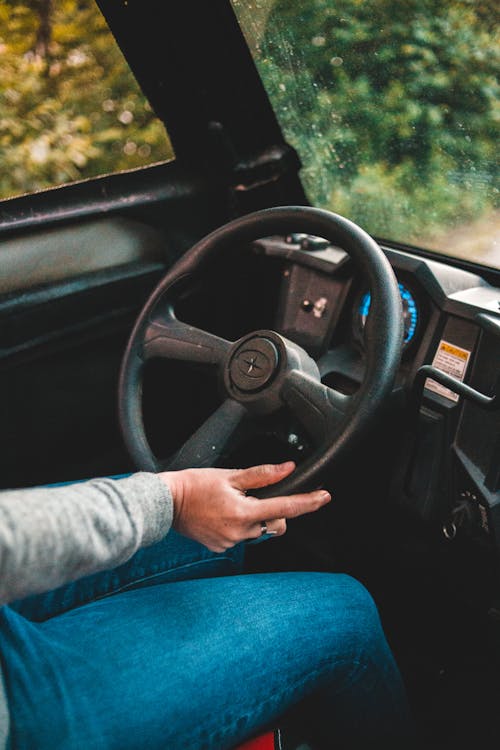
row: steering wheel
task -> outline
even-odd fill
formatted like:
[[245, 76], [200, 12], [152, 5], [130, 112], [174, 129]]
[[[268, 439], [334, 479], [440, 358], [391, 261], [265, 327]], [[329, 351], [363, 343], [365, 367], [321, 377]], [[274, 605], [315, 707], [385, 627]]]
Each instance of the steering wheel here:
[[[371, 424], [391, 390], [401, 355], [403, 336], [402, 306], [396, 279], [387, 258], [373, 239], [353, 222], [328, 211], [310, 207], [295, 206], [265, 209], [240, 217], [217, 229], [198, 242], [173, 265], [148, 299], [135, 324], [124, 355], [119, 380], [119, 418], [126, 446], [139, 470], [154, 471], [216, 465], [243, 419], [255, 419], [285, 408], [300, 422], [313, 441], [312, 452], [288, 478], [259, 494], [268, 497], [313, 489], [319, 485], [326, 470], [350, 450]], [[322, 383], [316, 362], [298, 345], [273, 330], [257, 330], [233, 342], [182, 322], [175, 315], [175, 303], [181, 291], [198, 279], [215, 256], [227, 250], [235, 253], [255, 240], [272, 235], [285, 235], [298, 231], [323, 238], [347, 252], [367, 278], [371, 292], [370, 331], [366, 344], [366, 366], [363, 380], [354, 395], [346, 395]], [[154, 456], [145, 434], [142, 407], [142, 382], [145, 363], [153, 356], [214, 367], [224, 398], [222, 404], [185, 443], [166, 467]]]

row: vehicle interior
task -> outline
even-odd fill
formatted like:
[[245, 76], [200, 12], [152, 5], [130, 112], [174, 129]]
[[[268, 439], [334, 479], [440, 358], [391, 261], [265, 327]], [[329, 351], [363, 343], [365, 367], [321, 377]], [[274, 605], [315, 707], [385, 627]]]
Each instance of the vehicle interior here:
[[[494, 133], [487, 117], [495, 60], [470, 56], [479, 68], [469, 74], [484, 97], [462, 127], [456, 160], [461, 166], [438, 172], [441, 188], [461, 197], [444, 231], [432, 229], [434, 197], [411, 206], [411, 189], [400, 202], [366, 161], [348, 176], [350, 147], [360, 158], [377, 123], [387, 102], [380, 76], [375, 107], [355, 113], [366, 136], [351, 144], [352, 122], [332, 116], [338, 138], [334, 153], [321, 116], [312, 115], [310, 96], [326, 97], [332, 83], [301, 68], [308, 53], [327, 55], [333, 76], [347, 75], [344, 47], [368, 45], [367, 18], [382, 9], [400, 37], [411, 34], [417, 19], [445, 18], [434, 2], [401, 4], [400, 17], [390, 2], [340, 3], [222, 0], [163, 3], [148, 0], [81, 2], [47, 4], [16, 53], [30, 69], [47, 64], [47, 86], [55, 84], [65, 39], [82, 32], [78, 14], [99, 14], [97, 40], [109, 29], [164, 136], [161, 156], [145, 139], [142, 150], [152, 161], [88, 175], [79, 151], [66, 173], [54, 155], [50, 183], [15, 182], [21, 150], [4, 104], [0, 106], [0, 125], [5, 151], [0, 210], [0, 375], [2, 487], [11, 488], [182, 466], [242, 466], [293, 459], [298, 466], [284, 490], [328, 488], [334, 501], [317, 513], [290, 521], [286, 536], [248, 546], [247, 570], [314, 570], [347, 572], [363, 582], [374, 597], [409, 694], [424, 748], [498, 747], [500, 732], [500, 258]], [[413, 135], [400, 137], [387, 170], [417, 163], [422, 184], [431, 181], [422, 149], [432, 124], [415, 115]], [[498, 33], [495, 3], [446, 2], [451, 36], [461, 14], [468, 29], [472, 12], [485, 41]], [[113, 153], [114, 129], [95, 146], [78, 123], [84, 109], [79, 101], [71, 116], [72, 147]], [[70, 145], [65, 139], [37, 141], [26, 170]], [[333, 77], [341, 96], [356, 99], [370, 75], [358, 73], [359, 89]], [[75, 72], [89, 48], [73, 43], [69, 70]], [[63, 35], [52, 15], [73, 12], [73, 27]], [[121, 124], [138, 117], [139, 99], [120, 109]], [[36, 118], [40, 133], [56, 128], [45, 109]], [[3, 11], [20, 26], [28, 22], [12, 2]], [[427, 84], [433, 112], [441, 106], [438, 87]], [[114, 92], [108, 87], [100, 112], [112, 113]], [[359, 197], [352, 213], [338, 186]], [[420, 37], [421, 49], [438, 50], [436, 37]], [[297, 86], [293, 118], [288, 110], [292, 76]], [[382, 55], [386, 29], [380, 20], [376, 35]], [[272, 360], [271, 370], [254, 377], [252, 368]], [[125, 138], [124, 154], [138, 155], [135, 144]], [[481, 149], [465, 152], [481, 130]], [[293, 50], [289, 35], [295, 17], [298, 29]], [[300, 141], [293, 128], [305, 128], [309, 141]], [[95, 57], [104, 66], [104, 40]]]

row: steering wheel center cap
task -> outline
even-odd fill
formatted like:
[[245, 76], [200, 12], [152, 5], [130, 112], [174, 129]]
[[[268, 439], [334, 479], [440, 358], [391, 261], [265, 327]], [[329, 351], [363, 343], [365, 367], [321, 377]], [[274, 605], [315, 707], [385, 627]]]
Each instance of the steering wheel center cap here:
[[255, 337], [245, 341], [235, 351], [230, 361], [229, 372], [232, 384], [242, 391], [249, 392], [258, 390], [270, 382], [276, 371], [279, 363], [278, 350], [272, 341], [263, 337]]

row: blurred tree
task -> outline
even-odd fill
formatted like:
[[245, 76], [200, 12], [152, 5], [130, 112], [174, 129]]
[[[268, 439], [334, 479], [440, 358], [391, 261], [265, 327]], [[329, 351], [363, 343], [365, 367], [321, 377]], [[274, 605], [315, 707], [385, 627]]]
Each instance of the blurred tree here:
[[162, 124], [157, 120], [139, 88], [93, 0], [6, 0], [0, 7], [0, 29], [5, 29], [0, 38], [0, 77], [4, 94], [0, 100], [0, 195], [5, 197], [173, 158], [172, 149]]
[[498, 202], [497, 170], [500, 52], [498, 33], [499, 7], [495, 0], [353, 0], [276, 0], [271, 12], [265, 7], [267, 22], [265, 33], [254, 21], [264, 0], [232, 0], [287, 138], [295, 145], [304, 163], [303, 177], [312, 202], [344, 212], [380, 236], [406, 239], [427, 236], [488, 210]]

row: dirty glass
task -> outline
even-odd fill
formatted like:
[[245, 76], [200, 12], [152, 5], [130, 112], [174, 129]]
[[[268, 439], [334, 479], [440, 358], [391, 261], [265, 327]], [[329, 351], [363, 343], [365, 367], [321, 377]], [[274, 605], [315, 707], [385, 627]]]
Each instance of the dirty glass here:
[[240, 0], [232, 0], [233, 6], [286, 137], [297, 150], [303, 163], [302, 178], [311, 202], [350, 217], [379, 239], [398, 241], [500, 268], [500, 222], [498, 168], [500, 42], [498, 0]]
[[128, 170], [173, 158], [173, 151], [164, 127], [155, 116], [141, 92], [100, 12], [93, 0], [5, 0], [0, 6], [0, 199], [110, 173]]

